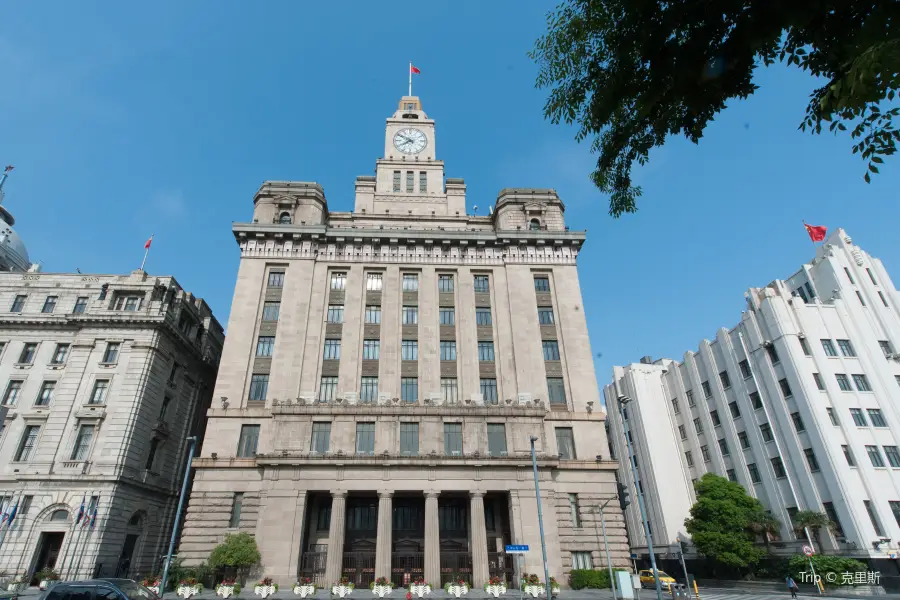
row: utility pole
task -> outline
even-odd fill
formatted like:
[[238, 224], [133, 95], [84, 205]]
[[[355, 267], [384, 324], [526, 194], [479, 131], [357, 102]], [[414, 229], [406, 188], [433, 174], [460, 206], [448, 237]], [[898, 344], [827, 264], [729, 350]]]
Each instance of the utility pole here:
[[160, 583], [160, 598], [164, 596], [167, 583], [167, 578], [176, 539], [180, 526], [182, 510], [186, 497], [192, 462], [198, 440], [196, 436], [192, 436], [187, 439], [190, 444], [189, 453], [184, 476], [173, 528], [171, 533], [170, 542], [163, 571], [162, 579]]
[[531, 435], [530, 440], [534, 479], [535, 486], [540, 535], [545, 576], [545, 593], [547, 598], [551, 597], [552, 593], [549, 574], [547, 555], [542, 515], [542, 510], [535, 449], [535, 443], [538, 438]]

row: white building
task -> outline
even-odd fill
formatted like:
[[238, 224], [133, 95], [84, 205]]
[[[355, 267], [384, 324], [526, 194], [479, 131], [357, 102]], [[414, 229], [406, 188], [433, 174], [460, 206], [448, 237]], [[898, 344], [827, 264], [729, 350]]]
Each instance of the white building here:
[[[800, 509], [826, 512], [837, 525], [835, 533], [823, 531], [817, 551], [877, 560], [897, 554], [900, 535], [900, 326], [900, 297], [882, 263], [854, 245], [846, 232], [838, 228], [825, 239], [814, 259], [789, 278], [746, 292], [747, 306], [736, 328], [719, 330], [714, 341], [703, 340], [698, 350], [686, 353], [682, 362], [664, 359], [614, 368], [613, 383], [603, 388], [609, 414], [610, 438], [615, 457], [627, 457], [617, 397], [624, 395], [632, 399], [625, 412], [625, 426], [632, 436], [655, 549], [661, 555], [675, 551], [678, 537], [688, 540], [683, 524], [695, 499], [692, 482], [708, 471], [732, 478], [754, 495], [782, 522], [781, 538], [770, 545], [775, 552], [797, 553], [806, 538], [794, 534], [790, 516]], [[647, 546], [635, 497], [625, 514], [632, 551], [647, 557]], [[626, 459], [621, 462], [618, 477], [633, 490], [634, 482]]]

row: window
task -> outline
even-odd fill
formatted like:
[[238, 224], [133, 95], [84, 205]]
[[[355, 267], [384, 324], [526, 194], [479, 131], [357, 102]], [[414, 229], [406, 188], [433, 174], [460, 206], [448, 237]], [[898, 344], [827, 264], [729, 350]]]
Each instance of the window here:
[[416, 325], [418, 322], [418, 306], [402, 306], [402, 325]]
[[165, 421], [168, 409], [172, 399], [168, 396], [164, 396], [163, 403], [162, 401], [160, 412], [158, 418], [159, 421]]
[[805, 356], [811, 356], [811, 350], [808, 343], [804, 337], [798, 338], [801, 348]]
[[878, 284], [870, 268], [866, 268], [867, 273], [870, 279], [874, 285], [878, 285]]
[[374, 339], [365, 339], [363, 342], [363, 353], [362, 360], [378, 360], [380, 355], [380, 340]]
[[890, 342], [885, 340], [880, 340], [879, 345], [886, 358], [893, 353], [893, 351]]
[[594, 569], [592, 561], [591, 553], [587, 551], [572, 551], [572, 569], [590, 570]]
[[393, 192], [401, 192], [401, 171], [393, 171]]
[[900, 468], [900, 453], [897, 446], [884, 446], [883, 448], [889, 464], [893, 468]]
[[792, 396], [792, 392], [789, 384], [786, 378], [779, 379], [779, 385], [782, 393], [785, 398], [786, 399]]
[[877, 536], [882, 537], [884, 536], [884, 532], [879, 520], [878, 519], [870, 500], [863, 500], [864, 504], [869, 517], [874, 529]]
[[881, 410], [879, 409], [866, 409], [869, 416], [869, 419], [873, 427], [886, 427], [888, 426]]
[[826, 356], [833, 357], [838, 355], [836, 350], [831, 339], [821, 339], [821, 343]]
[[41, 312], [44, 313], [53, 313], [55, 309], [57, 304], [58, 298], [57, 296], [47, 296]]
[[694, 407], [695, 405], [695, 401], [694, 399], [692, 390], [687, 390], [686, 392], [686, 396], [688, 400], [689, 406], [690, 407]]
[[418, 399], [418, 380], [414, 377], [405, 377], [401, 379], [401, 400], [410, 403], [416, 403]]
[[10, 312], [15, 313], [23, 312], [22, 311], [24, 307], [27, 297], [26, 295], [17, 295], [14, 299], [14, 301], [11, 307]]
[[[439, 308], [439, 321], [440, 325], [445, 326], [451, 326], [455, 325], [455, 308]], [[476, 309], [476, 318], [478, 314], [478, 309]], [[490, 315], [489, 309], [487, 314]]]
[[556, 378], [548, 377], [547, 380], [549, 399], [550, 404], [566, 405], [567, 402], [563, 378]]
[[280, 302], [265, 302], [264, 305], [262, 319], [264, 321], [278, 321], [280, 313]]
[[[341, 349], [341, 343], [340, 339], [326, 339], [324, 345], [323, 356], [323, 360], [339, 360], [341, 355], [340, 351]], [[261, 341], [263, 338], [260, 338]]]
[[375, 422], [356, 423], [356, 454], [374, 455], [375, 433]]
[[708, 399], [712, 397], [712, 394], [711, 387], [708, 381], [705, 381], [701, 384], [704, 395], [704, 397]]
[[553, 325], [555, 321], [554, 320], [554, 315], [552, 307], [538, 307], [539, 325]]
[[40, 406], [47, 406], [51, 403], [53, 394], [55, 388], [56, 382], [52, 381], [44, 381], [40, 389], [38, 396], [35, 401], [35, 405]]
[[842, 354], [847, 357], [855, 357], [856, 354], [852, 345], [850, 341], [846, 339], [838, 339], [836, 340]]
[[453, 275], [449, 274], [438, 274], [438, 288], [439, 292], [444, 293], [452, 293], [454, 290], [454, 282]]
[[83, 461], [87, 459], [91, 444], [93, 439], [95, 426], [92, 424], [84, 424], [80, 426], [70, 460], [77, 461]]
[[143, 297], [138, 295], [117, 294], [115, 298], [114, 310], [121, 311], [127, 311], [131, 312], [140, 310], [143, 301]]
[[19, 380], [10, 380], [4, 394], [3, 401], [3, 406], [15, 406], [23, 384], [23, 381]]
[[488, 275], [474, 275], [474, 291], [477, 293], [489, 293], [489, 279]]
[[685, 440], [687, 439], [687, 435], [686, 430], [684, 425], [678, 425], [678, 428], [680, 439]]
[[344, 291], [346, 288], [347, 274], [343, 272], [332, 272], [330, 280], [330, 289], [338, 291]]
[[414, 171], [406, 171], [406, 191], [411, 194], [414, 190]]
[[482, 341], [478, 343], [478, 357], [479, 361], [484, 362], [494, 362], [495, 358], [494, 350], [494, 346], [492, 341]]
[[883, 467], [885, 466], [878, 446], [872, 445], [866, 445], [865, 447], [871, 463], [873, 467]]
[[729, 455], [729, 449], [727, 444], [727, 440], [723, 438], [722, 438], [718, 440], [718, 444], [722, 455], [725, 456]]
[[819, 373], [813, 373], [813, 377], [818, 390], [824, 391], [825, 389], [824, 381]]
[[854, 467], [855, 465], [855, 460], [852, 451], [848, 445], [842, 445], [842, 449], [846, 460], [849, 466]]
[[440, 360], [445, 361], [456, 361], [456, 341], [440, 341]]
[[834, 531], [839, 538], [843, 538], [845, 534], [843, 529], [838, 519], [836, 511], [832, 502], [823, 502], [823, 507], [827, 517], [830, 519], [833, 524]]
[[539, 231], [540, 229], [540, 221], [537, 219], [531, 219], [529, 223], [529, 230], [534, 231]]
[[383, 288], [383, 273], [370, 273], [372, 272], [366, 274], [366, 291], [375, 291], [380, 292]]
[[87, 305], [88, 299], [87, 297], [78, 297], [73, 308], [73, 314], [83, 314], [85, 311]]
[[152, 472], [155, 460], [156, 455], [158, 450], [160, 441], [159, 438], [154, 437], [151, 441], [147, 459], [145, 463], [145, 470]]
[[330, 505], [328, 506], [319, 506], [316, 517], [316, 529], [319, 531], [326, 531], [330, 529], [331, 507]]
[[674, 414], [679, 414], [680, 412], [679, 402], [677, 398], [672, 398], [671, 402], [673, 409]]
[[799, 412], [794, 412], [790, 415], [795, 429], [797, 433], [805, 431], [805, 426], [803, 422], [802, 418]]
[[895, 375], [895, 380], [900, 386], [900, 375]]
[[419, 189], [420, 193], [427, 192], [427, 176], [425, 171], [419, 171]]
[[229, 528], [235, 528], [239, 527], [242, 507], [242, 504], [244, 493], [234, 493], [233, 498], [231, 512], [229, 522]]
[[444, 423], [444, 439], [445, 455], [450, 456], [458, 456], [462, 455], [463, 446], [462, 431], [462, 423]]
[[702, 445], [700, 449], [704, 462], [710, 462], [711, 458], [708, 447], [707, 445]]
[[786, 472], [781, 458], [782, 457], [778, 456], [771, 459], [772, 467], [776, 478], [780, 479], [786, 477]]
[[400, 422], [400, 451], [401, 455], [413, 456], [418, 455], [419, 447], [419, 423]]
[[749, 396], [752, 406], [756, 410], [761, 409], [763, 406], [760, 394], [757, 392], [750, 392]]
[[360, 391], [360, 402], [365, 403], [372, 403], [377, 401], [378, 397], [378, 377], [367, 376], [361, 378]]
[[278, 288], [283, 287], [285, 273], [278, 271], [271, 271], [268, 276], [268, 287]]
[[482, 378], [480, 381], [480, 390], [485, 404], [495, 405], [498, 404], [499, 400], [497, 388], [497, 380], [494, 378]]
[[445, 404], [458, 404], [458, 386], [456, 378], [441, 378], [440, 384], [442, 399]]
[[760, 483], [761, 479], [759, 471], [757, 465], [754, 463], [748, 463], [747, 467], [751, 482], [755, 484]]
[[703, 429], [701, 421], [699, 417], [693, 419], [693, 422], [695, 430], [698, 435], [702, 433]]
[[501, 423], [487, 423], [488, 449], [488, 454], [492, 456], [507, 456], [507, 446], [505, 425]]
[[407, 361], [413, 361], [418, 360], [418, 349], [417, 340], [402, 340], [401, 345], [401, 359]]
[[560, 360], [560, 356], [559, 352], [558, 343], [556, 340], [544, 340], [542, 344], [544, 360], [547, 361], [556, 361]]
[[693, 467], [694, 463], [691, 451], [686, 451], [685, 453], [685, 457], [688, 467]]
[[878, 291], [877, 293], [884, 306], [887, 307], [889, 306], [884, 295], [882, 291]]
[[827, 407], [826, 410], [831, 422], [833, 426], [839, 426], [839, 421], [836, 414], [835, 410], [831, 407]]
[[20, 354], [18, 363], [22, 364], [29, 364], [33, 363], [37, 348], [37, 343], [25, 343], [22, 351]]
[[850, 384], [849, 380], [845, 374], [838, 373], [835, 376], [841, 390], [844, 391], [852, 391], [852, 388]]
[[550, 291], [549, 277], [534, 277], [534, 287], [536, 292], [546, 293]]
[[731, 386], [730, 378], [726, 370], [719, 373], [720, 380], [724, 389], [729, 389]]
[[745, 430], [738, 432], [738, 438], [740, 445], [742, 449], [749, 449], [750, 445], [749, 438]]
[[850, 408], [850, 413], [853, 419], [855, 425], [859, 427], [865, 427], [868, 425], [864, 414], [862, 410], [858, 408]]
[[763, 440], [768, 443], [774, 440], [771, 427], [769, 423], [763, 423], [759, 427]]
[[119, 354], [120, 347], [120, 343], [112, 342], [107, 344], [102, 360], [102, 363], [111, 364], [116, 362]]
[[330, 446], [331, 422], [313, 422], [312, 426], [312, 430], [310, 451], [317, 453], [325, 453], [329, 451]]
[[717, 410], [712, 410], [714, 411], [710, 411], [710, 417], [715, 428], [721, 425], [721, 421], [718, 414]]
[[555, 430], [558, 451], [561, 459], [565, 459], [572, 460], [576, 459], [576, 455], [573, 436], [573, 432], [572, 428], [566, 427], [557, 427]]
[[736, 401], [729, 402], [729, 407], [732, 417], [735, 419], [739, 418], [741, 415]]
[[237, 458], [252, 458], [256, 456], [260, 429], [260, 425], [242, 425], [238, 445], [237, 454]]
[[492, 326], [492, 318], [491, 309], [487, 307], [476, 307], [476, 326]]
[[27, 461], [31, 456], [35, 448], [38, 436], [40, 430], [40, 426], [34, 425], [26, 425], [15, 456], [15, 461]]
[[291, 224], [291, 216], [289, 212], [282, 212], [279, 217], [279, 224]]
[[251, 382], [248, 400], [251, 401], [261, 402], [266, 400], [269, 378], [269, 374], [253, 374], [251, 377]]
[[774, 365], [779, 363], [779, 358], [776, 350], [774, 345], [770, 345], [766, 346], [766, 350], [772, 364]]
[[[258, 357], [271, 357], [274, 349], [274, 336], [259, 336], [255, 355]], [[326, 347], [327, 349], [328, 340], [326, 340]]]
[[857, 390], [864, 392], [871, 392], [872, 389], [865, 374], [853, 374], [852, 377]]
[[402, 290], [408, 292], [413, 292], [418, 291], [419, 285], [418, 274], [412, 273], [404, 273], [402, 277]]
[[107, 392], [109, 387], [109, 380], [103, 379], [99, 379], [94, 382], [94, 385], [87, 404], [105, 404]]
[[334, 376], [323, 376], [320, 380], [319, 396], [318, 401], [321, 403], [333, 402], [336, 396], [338, 381], [338, 377]]
[[747, 360], [743, 360], [739, 362], [739, 367], [743, 378], [746, 379], [752, 376], [752, 372], [749, 364]]
[[365, 324], [381, 324], [381, 307], [378, 305], [367, 305], [365, 309]]

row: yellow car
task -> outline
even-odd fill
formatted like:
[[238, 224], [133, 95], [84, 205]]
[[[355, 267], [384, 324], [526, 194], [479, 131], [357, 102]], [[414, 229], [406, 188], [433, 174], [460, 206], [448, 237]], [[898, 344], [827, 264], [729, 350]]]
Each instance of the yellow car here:
[[[653, 572], [652, 570], [640, 570], [639, 575], [642, 588], [655, 588], [655, 582]], [[662, 589], [668, 590], [670, 586], [675, 584], [676, 580], [663, 571], [658, 570], [660, 584]]]

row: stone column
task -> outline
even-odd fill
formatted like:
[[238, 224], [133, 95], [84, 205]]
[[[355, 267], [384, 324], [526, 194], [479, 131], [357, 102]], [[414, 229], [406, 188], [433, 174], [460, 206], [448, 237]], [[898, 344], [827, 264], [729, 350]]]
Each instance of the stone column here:
[[426, 581], [437, 589], [441, 589], [440, 572], [440, 543], [438, 502], [439, 492], [435, 491], [427, 491], [425, 495], [425, 537], [424, 560], [424, 576]]
[[328, 586], [338, 581], [341, 577], [343, 557], [343, 549], [345, 533], [346, 501], [346, 491], [332, 491], [332, 498], [331, 514], [325, 578]]
[[392, 492], [388, 491], [378, 491], [379, 499], [377, 531], [375, 576], [391, 578], [392, 558]]
[[486, 525], [483, 500], [484, 492], [478, 491], [471, 491], [470, 496], [471, 544], [473, 572], [473, 587], [477, 590], [482, 588], [487, 582], [489, 578]]

